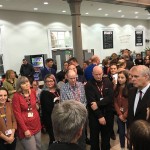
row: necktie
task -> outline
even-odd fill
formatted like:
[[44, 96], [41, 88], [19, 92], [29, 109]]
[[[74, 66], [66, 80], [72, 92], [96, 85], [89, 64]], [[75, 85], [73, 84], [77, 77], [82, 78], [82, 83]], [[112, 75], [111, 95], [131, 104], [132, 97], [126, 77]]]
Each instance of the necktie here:
[[142, 97], [142, 91], [140, 89], [139, 94], [139, 101], [141, 101]]

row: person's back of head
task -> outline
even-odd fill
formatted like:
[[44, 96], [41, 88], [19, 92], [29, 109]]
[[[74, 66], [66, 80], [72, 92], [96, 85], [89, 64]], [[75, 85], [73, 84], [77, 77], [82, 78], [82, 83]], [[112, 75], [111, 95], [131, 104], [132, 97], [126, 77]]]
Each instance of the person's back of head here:
[[91, 58], [92, 64], [94, 64], [99, 65], [100, 63], [100, 59], [98, 55], [93, 55]]
[[146, 121], [142, 120], [138, 120], [134, 122], [133, 123], [129, 129], [129, 141], [131, 149], [132, 150], [148, 150], [150, 147], [150, 123]]
[[81, 103], [77, 101], [73, 100], [68, 100], [70, 101], [65, 101], [56, 105], [55, 106], [52, 113], [52, 119], [54, 135], [56, 140], [57, 141], [71, 143], [76, 143], [79, 138], [80, 137], [82, 133], [82, 129], [84, 125], [87, 118], [87, 111], [84, 105]]

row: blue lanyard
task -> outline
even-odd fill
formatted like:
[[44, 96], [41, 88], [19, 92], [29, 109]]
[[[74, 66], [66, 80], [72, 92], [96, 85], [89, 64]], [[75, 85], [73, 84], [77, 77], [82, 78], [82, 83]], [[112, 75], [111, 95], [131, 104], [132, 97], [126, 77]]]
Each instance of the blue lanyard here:
[[4, 114], [1, 113], [1, 110], [0, 112], [1, 116], [3, 119], [5, 123], [6, 128], [7, 127], [7, 123], [6, 112], [6, 106], [4, 106]]

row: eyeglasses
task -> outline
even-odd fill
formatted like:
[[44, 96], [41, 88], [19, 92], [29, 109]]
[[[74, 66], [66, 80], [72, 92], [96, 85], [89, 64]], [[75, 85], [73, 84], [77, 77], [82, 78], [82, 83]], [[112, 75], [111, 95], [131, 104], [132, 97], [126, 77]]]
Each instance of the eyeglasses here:
[[54, 82], [54, 80], [46, 80], [48, 81], [44, 81], [47, 83]]

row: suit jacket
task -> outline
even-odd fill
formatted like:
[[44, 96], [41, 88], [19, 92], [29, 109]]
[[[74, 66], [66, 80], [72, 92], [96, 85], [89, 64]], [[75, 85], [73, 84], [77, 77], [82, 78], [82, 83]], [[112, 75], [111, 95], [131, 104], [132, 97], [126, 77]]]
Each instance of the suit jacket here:
[[[97, 120], [102, 117], [106, 117], [110, 115], [108, 114], [112, 114], [112, 109], [113, 93], [113, 89], [112, 84], [108, 78], [104, 78], [102, 79], [103, 85], [103, 90], [102, 88], [103, 97], [102, 95], [98, 89], [96, 85], [96, 83], [95, 79], [91, 79], [90, 82], [89, 80], [85, 86], [85, 91], [87, 100], [87, 104], [89, 112], [89, 116], [92, 116]], [[94, 111], [91, 108], [91, 102], [96, 102], [98, 106], [98, 109]], [[104, 99], [101, 99], [102, 98]]]
[[134, 121], [138, 120], [143, 119], [141, 120], [146, 120], [147, 112], [147, 108], [150, 107], [150, 87], [148, 88], [141, 101], [139, 101], [139, 102], [136, 109], [135, 116], [134, 113], [134, 104], [137, 91], [137, 88], [134, 87], [130, 89], [129, 93], [128, 108], [128, 119], [129, 127]]
[[51, 67], [49, 71], [46, 67], [45, 67], [41, 69], [40, 77], [41, 75], [40, 79], [41, 77], [43, 81], [45, 77], [47, 74], [53, 74], [55, 77], [56, 73], [56, 70], [52, 68]]

